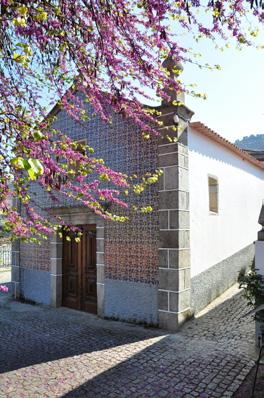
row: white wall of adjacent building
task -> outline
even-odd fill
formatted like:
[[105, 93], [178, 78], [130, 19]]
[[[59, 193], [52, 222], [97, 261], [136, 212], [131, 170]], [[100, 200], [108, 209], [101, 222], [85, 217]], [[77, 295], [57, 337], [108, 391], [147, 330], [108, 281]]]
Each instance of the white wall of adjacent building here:
[[[195, 276], [239, 251], [256, 240], [259, 228], [258, 219], [264, 195], [264, 171], [243, 159], [228, 149], [190, 127], [189, 132], [189, 179], [190, 201], [191, 277]], [[212, 214], [209, 210], [209, 199], [208, 176], [216, 177], [218, 181], [218, 214]]]

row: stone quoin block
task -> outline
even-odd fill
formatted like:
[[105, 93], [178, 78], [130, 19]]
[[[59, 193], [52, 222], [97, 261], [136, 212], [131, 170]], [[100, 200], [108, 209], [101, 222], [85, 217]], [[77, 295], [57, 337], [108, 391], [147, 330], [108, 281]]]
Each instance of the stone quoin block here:
[[184, 211], [170, 210], [169, 213], [169, 228], [172, 229], [189, 229], [190, 227], [190, 220], [189, 213], [188, 211]]
[[159, 183], [158, 181], [159, 186], [159, 190], [164, 190], [164, 172], [163, 174], [159, 176]]
[[55, 307], [61, 306], [62, 298], [62, 275], [51, 275], [51, 287], [50, 285], [51, 291], [51, 304], [54, 308]]
[[164, 168], [165, 187], [165, 190], [169, 190], [178, 189], [178, 167], [176, 166], [172, 166]]
[[160, 248], [189, 248], [189, 243], [190, 245], [189, 238], [189, 231], [187, 230], [169, 230], [165, 231], [161, 230], [160, 233]]
[[[179, 205], [179, 201], [178, 192], [176, 191], [162, 191], [164, 192], [159, 192], [159, 206], [160, 210], [165, 209], [177, 209]], [[183, 198], [181, 201], [183, 202]]]
[[161, 167], [177, 165], [179, 162], [178, 158], [177, 153], [168, 153], [170, 154], [165, 154], [159, 155], [159, 167]]
[[177, 314], [166, 312], [159, 311], [159, 326], [162, 328], [170, 330], [177, 330], [179, 326], [178, 318]]
[[62, 258], [62, 252], [63, 246], [62, 242], [51, 242], [50, 245], [50, 255], [52, 259], [57, 258]]
[[96, 228], [96, 237], [99, 238], [104, 238], [104, 228]]
[[173, 153], [178, 152], [178, 144], [176, 144], [172, 143], [174, 144], [170, 144], [160, 145], [158, 148], [158, 154], [161, 155], [169, 154]]
[[104, 253], [97, 252], [96, 254], [97, 260], [97, 264], [104, 264]]
[[168, 268], [168, 250], [166, 249], [159, 249], [159, 267], [166, 268]]
[[166, 291], [158, 291], [158, 307], [160, 310], [164, 310], [168, 311], [169, 309], [168, 298], [168, 294], [170, 294]]
[[51, 274], [55, 275], [60, 274], [62, 274], [62, 258], [53, 258], [50, 261], [51, 270]]
[[159, 289], [164, 290], [169, 290], [176, 291], [180, 289], [178, 289], [179, 283], [179, 274], [178, 270], [170, 269], [160, 269], [159, 272]]
[[104, 315], [104, 296], [105, 288], [104, 284], [101, 284], [97, 283], [97, 312], [98, 316], [103, 317]]
[[178, 205], [179, 210], [189, 210], [189, 192], [179, 191], [179, 200]]
[[[188, 157], [179, 153], [178, 152], [178, 157], [177, 155], [178, 160], [178, 164], [179, 166], [184, 168], [188, 168]], [[187, 158], [187, 163], [186, 161]]]
[[100, 283], [104, 283], [104, 265], [98, 265], [97, 263], [97, 282]]
[[173, 248], [178, 247], [179, 243], [179, 237], [178, 232], [180, 231], [162, 231], [161, 229], [160, 234], [160, 248]]
[[159, 223], [160, 229], [167, 229], [169, 228], [168, 221], [169, 221], [168, 218], [168, 211], [166, 210], [164, 211], [160, 211], [159, 214]]
[[162, 191], [164, 192], [159, 192], [159, 206], [160, 210], [174, 209], [187, 210], [189, 209], [189, 193], [184, 191]]
[[178, 153], [183, 155], [188, 156], [188, 147], [186, 145], [178, 144]]
[[187, 170], [183, 168], [179, 167], [178, 170], [177, 178], [178, 180], [178, 186], [179, 190], [188, 191], [189, 187], [189, 175], [188, 170]]
[[178, 233], [178, 238], [179, 236], [178, 242], [179, 248], [189, 248], [190, 244], [190, 234], [189, 230], [179, 230]]
[[190, 269], [186, 268], [187, 269], [179, 269], [178, 272], [178, 290], [180, 291], [191, 288], [190, 287]]
[[187, 291], [179, 292], [169, 292], [169, 310], [173, 312], [179, 312], [184, 310], [190, 307], [190, 290], [185, 290]]
[[96, 241], [97, 249], [95, 249], [99, 252], [104, 252], [104, 239], [97, 239]]
[[169, 268], [185, 268], [190, 267], [190, 253], [189, 249], [180, 249], [176, 250], [170, 249], [169, 252]]

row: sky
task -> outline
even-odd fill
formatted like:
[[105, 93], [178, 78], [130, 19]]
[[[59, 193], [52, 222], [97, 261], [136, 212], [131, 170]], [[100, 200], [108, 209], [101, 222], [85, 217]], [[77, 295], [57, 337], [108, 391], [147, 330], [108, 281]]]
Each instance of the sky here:
[[234, 47], [225, 49], [224, 52], [215, 49], [213, 44], [208, 40], [204, 40], [199, 46], [199, 50], [203, 55], [202, 61], [211, 65], [220, 64], [222, 69], [214, 71], [202, 70], [195, 66], [186, 64], [181, 78], [185, 84], [190, 83], [194, 83], [198, 84], [198, 91], [207, 93], [207, 100], [198, 99], [188, 96], [185, 101], [187, 106], [195, 112], [192, 121], [200, 121], [218, 133], [232, 142], [244, 136], [253, 134], [264, 133], [264, 49], [259, 49], [251, 47], [245, 47], [241, 52]]

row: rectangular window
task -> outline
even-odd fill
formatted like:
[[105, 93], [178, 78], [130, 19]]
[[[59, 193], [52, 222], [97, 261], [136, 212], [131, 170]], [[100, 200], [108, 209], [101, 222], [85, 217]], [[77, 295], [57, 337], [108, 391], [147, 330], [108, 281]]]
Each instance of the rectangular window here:
[[209, 197], [209, 212], [217, 214], [218, 212], [218, 180], [214, 177], [209, 176], [208, 179]]

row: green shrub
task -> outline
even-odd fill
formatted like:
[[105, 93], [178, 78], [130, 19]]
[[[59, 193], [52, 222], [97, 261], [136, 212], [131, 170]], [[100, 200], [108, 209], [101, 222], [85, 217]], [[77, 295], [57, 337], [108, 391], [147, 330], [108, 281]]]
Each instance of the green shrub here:
[[[245, 269], [241, 270], [238, 277], [239, 288], [243, 288], [243, 295], [247, 301], [249, 306], [253, 306], [255, 308], [260, 306], [264, 304], [264, 277], [257, 273], [257, 269], [255, 267], [255, 261], [253, 261], [249, 271], [247, 273]], [[258, 318], [264, 319], [264, 311], [262, 310], [255, 316]]]

